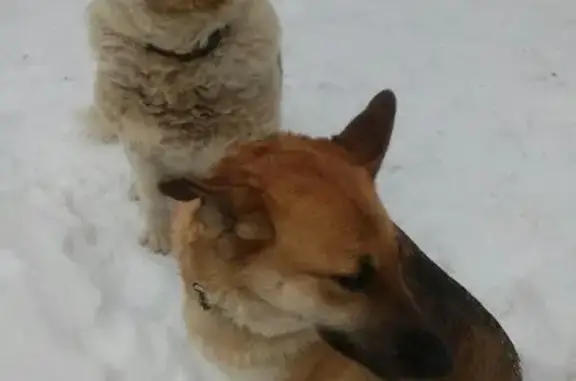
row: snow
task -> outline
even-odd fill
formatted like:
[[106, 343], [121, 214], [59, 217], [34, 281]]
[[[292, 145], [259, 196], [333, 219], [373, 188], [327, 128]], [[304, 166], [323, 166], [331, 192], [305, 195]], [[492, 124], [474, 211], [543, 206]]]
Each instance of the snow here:
[[[405, 1], [275, 0], [284, 27], [285, 121], [288, 128], [317, 135], [335, 134], [380, 88], [393, 87], [399, 99], [399, 113], [391, 150], [379, 182], [380, 192], [391, 214], [427, 252], [485, 303], [511, 334], [524, 358], [528, 381], [576, 381], [576, 245], [573, 233], [576, 228], [576, 117], [574, 101], [576, 95], [575, 4], [564, 0]], [[74, 114], [90, 101], [92, 70], [83, 27], [84, 1], [3, 0], [0, 9], [0, 339], [0, 380], [202, 381], [221, 377], [187, 342], [180, 314], [180, 286], [174, 261], [148, 253], [136, 243], [141, 223], [135, 205], [126, 198], [130, 175], [119, 145], [98, 145], [84, 139]]]

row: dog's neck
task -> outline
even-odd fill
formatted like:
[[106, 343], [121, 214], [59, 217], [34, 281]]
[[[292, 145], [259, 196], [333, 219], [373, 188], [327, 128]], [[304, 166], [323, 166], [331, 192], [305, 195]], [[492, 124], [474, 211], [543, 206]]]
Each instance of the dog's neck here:
[[317, 335], [311, 330], [307, 330], [288, 334], [269, 337], [255, 333], [246, 327], [241, 327], [214, 303], [207, 311], [194, 299], [188, 296], [185, 303], [185, 314], [188, 331], [194, 342], [198, 344], [204, 356], [218, 365], [232, 379], [236, 381], [245, 379], [241, 374], [243, 369], [249, 370], [249, 380], [254, 381], [280, 381], [286, 373], [286, 369], [301, 356], [305, 348], [319, 342]]
[[175, 51], [166, 50], [151, 44], [147, 44], [145, 48], [147, 52], [155, 54], [182, 62], [189, 62], [206, 57], [218, 48], [221, 44], [223, 39], [229, 30], [229, 26], [225, 26], [215, 30], [207, 39], [205, 44], [199, 47], [195, 47], [192, 51], [185, 53], [179, 53]]
[[[206, 276], [205, 266], [218, 266], [214, 263], [207, 265], [201, 262], [209, 256], [226, 255], [215, 251], [213, 239], [214, 231], [205, 229], [205, 225], [199, 215], [199, 204], [194, 202], [178, 206], [175, 212], [175, 233], [181, 228], [173, 247], [178, 256], [185, 289], [185, 318], [189, 334], [194, 342], [199, 346], [204, 356], [214, 362], [235, 381], [247, 380], [254, 381], [275, 381], [282, 380], [281, 375], [287, 374], [286, 369], [293, 361], [298, 361], [307, 348], [320, 344], [320, 340], [315, 330], [290, 317], [286, 317], [240, 287], [222, 287], [219, 283], [219, 277]], [[257, 376], [245, 377], [243, 368], [249, 374], [256, 369]], [[244, 374], [239, 377], [238, 371]]]
[[265, 302], [255, 297], [249, 296], [242, 290], [230, 290], [223, 292], [215, 291], [211, 292], [201, 282], [193, 282], [187, 289], [188, 302], [196, 305], [198, 313], [202, 312], [203, 316], [235, 327], [239, 330], [243, 330], [252, 335], [274, 340], [293, 335], [298, 335], [303, 332], [312, 332], [310, 325], [294, 316], [284, 314]]
[[311, 329], [310, 324], [297, 314], [291, 314], [276, 307], [246, 287], [243, 280], [236, 278], [238, 273], [234, 263], [237, 253], [234, 245], [235, 241], [231, 232], [231, 227], [224, 216], [216, 210], [212, 204], [198, 205], [191, 215], [180, 214], [178, 218], [184, 219], [182, 226], [186, 226], [184, 235], [192, 233], [181, 246], [177, 243], [184, 255], [180, 256], [180, 264], [188, 298], [196, 302], [199, 309], [207, 315], [215, 315], [228, 320], [232, 324], [256, 334], [271, 338], [292, 334]]

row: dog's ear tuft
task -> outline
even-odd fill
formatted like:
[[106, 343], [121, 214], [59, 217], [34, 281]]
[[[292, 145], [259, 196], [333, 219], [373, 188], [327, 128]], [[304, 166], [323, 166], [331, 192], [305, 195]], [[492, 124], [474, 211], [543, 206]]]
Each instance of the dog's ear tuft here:
[[373, 178], [376, 177], [388, 148], [391, 138], [396, 114], [397, 104], [396, 97], [393, 91], [389, 90], [384, 90], [375, 95], [363, 111], [353, 119], [343, 131], [338, 135], [333, 137], [332, 141], [346, 149], [354, 158], [356, 163], [367, 169]]
[[203, 204], [210, 204], [220, 215], [233, 222], [233, 232], [241, 240], [252, 243], [251, 247], [255, 247], [256, 242], [264, 243], [273, 238], [274, 232], [261, 191], [251, 185], [239, 184], [232, 184], [224, 177], [215, 177], [210, 179], [202, 180], [187, 178], [180, 178], [165, 180], [159, 183], [158, 187], [161, 193], [178, 201], [187, 202], [199, 197]]

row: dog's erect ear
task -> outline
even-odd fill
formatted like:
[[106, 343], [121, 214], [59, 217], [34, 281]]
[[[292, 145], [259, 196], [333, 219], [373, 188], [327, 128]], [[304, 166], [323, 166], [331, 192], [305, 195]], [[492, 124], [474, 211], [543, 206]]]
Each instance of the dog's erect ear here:
[[388, 148], [392, 134], [396, 113], [396, 95], [390, 90], [384, 90], [377, 94], [373, 98], [362, 112], [354, 118], [340, 134], [332, 138], [333, 142], [345, 148], [354, 158], [357, 164], [361, 165], [367, 169], [373, 178], [376, 177]]
[[160, 192], [166, 196], [175, 200], [185, 202], [200, 198], [203, 204], [209, 204], [215, 207], [219, 214], [231, 221], [233, 225], [234, 232], [238, 238], [248, 241], [267, 241], [273, 238], [274, 233], [261, 192], [257, 189], [249, 185], [242, 185], [230, 184], [225, 178], [213, 178], [201, 181], [189, 178], [178, 178], [161, 181], [158, 185]]

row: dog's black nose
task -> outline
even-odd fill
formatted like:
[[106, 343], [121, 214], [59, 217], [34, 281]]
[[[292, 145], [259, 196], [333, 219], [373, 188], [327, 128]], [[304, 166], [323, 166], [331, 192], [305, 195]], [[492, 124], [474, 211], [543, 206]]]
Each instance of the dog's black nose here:
[[397, 360], [400, 365], [402, 376], [409, 378], [433, 378], [445, 376], [452, 371], [452, 357], [445, 345], [438, 337], [431, 333], [420, 329], [402, 331], [395, 335], [394, 340]]

